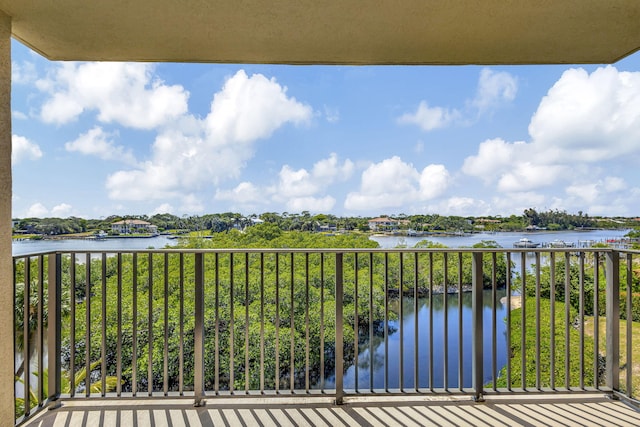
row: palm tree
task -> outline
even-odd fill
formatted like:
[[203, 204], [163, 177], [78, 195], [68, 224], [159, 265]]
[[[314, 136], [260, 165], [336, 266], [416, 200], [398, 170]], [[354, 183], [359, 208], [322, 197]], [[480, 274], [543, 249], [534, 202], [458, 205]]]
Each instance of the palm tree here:
[[[81, 368], [75, 373], [74, 382], [77, 386], [75, 391], [82, 391], [84, 386], [80, 385], [85, 383], [87, 371], [85, 368]], [[62, 370], [61, 377], [61, 394], [71, 394], [71, 384], [69, 375], [66, 371]], [[106, 393], [115, 390], [118, 382], [116, 376], [107, 376], [105, 380]], [[15, 398], [15, 411], [16, 415], [25, 414], [25, 398]], [[89, 384], [90, 392], [98, 394], [102, 392], [102, 379]], [[30, 403], [30, 408], [37, 406], [40, 402], [39, 396], [35, 393], [33, 389], [29, 389]], [[43, 371], [43, 390], [48, 390], [48, 371], [45, 367]], [[90, 364], [90, 372], [92, 372], [101, 365], [101, 359]], [[24, 380], [16, 376], [16, 382], [21, 382], [24, 386]]]

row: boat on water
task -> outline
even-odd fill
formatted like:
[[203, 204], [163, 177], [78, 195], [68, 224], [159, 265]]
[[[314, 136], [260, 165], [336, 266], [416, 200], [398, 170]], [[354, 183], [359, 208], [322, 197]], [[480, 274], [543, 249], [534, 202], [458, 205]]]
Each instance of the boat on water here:
[[575, 243], [562, 240], [558, 239], [555, 239], [548, 244], [548, 247], [553, 248], [570, 248], [575, 247]]
[[94, 239], [99, 240], [103, 240], [107, 238], [108, 236], [108, 234], [102, 230], [99, 230], [98, 232], [93, 235]]
[[540, 243], [531, 241], [530, 239], [526, 238], [521, 238], [521, 239], [515, 242], [514, 241], [513, 247], [516, 248], [536, 248], [540, 246]]

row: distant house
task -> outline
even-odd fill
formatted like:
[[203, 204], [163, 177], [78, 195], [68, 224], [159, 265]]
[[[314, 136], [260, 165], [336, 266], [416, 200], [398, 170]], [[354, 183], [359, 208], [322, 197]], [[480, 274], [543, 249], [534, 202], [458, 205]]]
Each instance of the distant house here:
[[397, 229], [398, 225], [398, 221], [387, 217], [378, 217], [380, 218], [375, 218], [368, 221], [368, 225], [371, 231], [377, 231], [390, 230]]
[[157, 234], [157, 226], [153, 225], [147, 221], [135, 219], [126, 219], [124, 220], [118, 221], [111, 224], [111, 229], [113, 233], [123, 234], [140, 233], [146, 233]]

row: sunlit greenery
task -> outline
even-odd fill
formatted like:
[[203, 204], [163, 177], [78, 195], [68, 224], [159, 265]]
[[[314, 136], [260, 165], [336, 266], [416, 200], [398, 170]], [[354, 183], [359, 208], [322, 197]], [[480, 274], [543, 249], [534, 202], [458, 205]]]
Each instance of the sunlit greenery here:
[[[565, 305], [561, 302], [554, 303], [554, 316], [551, 315], [551, 305], [549, 300], [544, 299], [540, 301], [539, 331], [536, 324], [536, 300], [527, 298], [524, 307], [516, 309], [511, 312], [510, 384], [508, 384], [507, 369], [506, 364], [500, 371], [497, 382], [497, 388], [528, 388], [564, 388], [567, 381], [570, 387], [577, 387], [581, 380], [586, 387], [594, 386], [594, 340], [589, 336], [584, 337], [583, 357], [580, 359], [580, 332], [572, 323], [577, 313], [572, 309], [569, 316], [570, 322], [565, 321]], [[554, 325], [553, 339], [555, 348], [553, 352], [550, 344], [552, 339], [550, 324]], [[600, 371], [595, 385], [600, 383], [602, 374]], [[522, 314], [524, 308], [526, 316], [524, 326]], [[522, 345], [523, 328], [525, 340], [524, 349]], [[523, 380], [523, 354], [524, 356], [524, 383]], [[564, 339], [568, 332], [569, 340]], [[553, 372], [551, 369], [553, 361]]]

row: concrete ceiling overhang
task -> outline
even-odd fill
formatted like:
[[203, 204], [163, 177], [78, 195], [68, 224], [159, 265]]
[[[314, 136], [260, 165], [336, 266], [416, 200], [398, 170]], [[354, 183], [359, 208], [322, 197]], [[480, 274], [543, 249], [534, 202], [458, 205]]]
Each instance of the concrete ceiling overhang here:
[[323, 64], [520, 64], [565, 63], [612, 63], [640, 49], [640, 0], [538, 0], [534, 1], [500, 0], [230, 0], [0, 0], [0, 9], [12, 18], [12, 32], [14, 37], [51, 60], [159, 61], [188, 62]]

